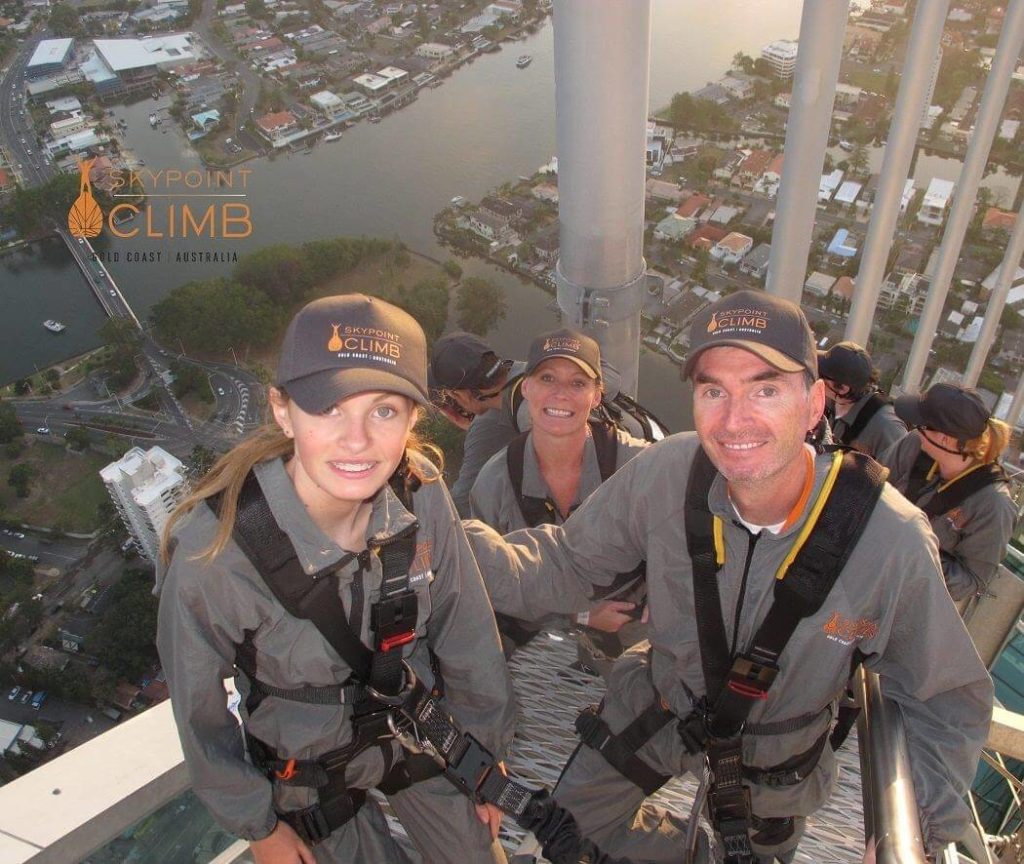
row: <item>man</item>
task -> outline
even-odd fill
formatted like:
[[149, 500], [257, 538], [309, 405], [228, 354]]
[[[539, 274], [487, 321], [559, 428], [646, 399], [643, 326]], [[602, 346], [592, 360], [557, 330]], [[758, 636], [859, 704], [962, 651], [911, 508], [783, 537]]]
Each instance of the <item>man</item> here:
[[907, 434], [907, 428], [896, 414], [890, 401], [878, 392], [878, 372], [865, 348], [851, 341], [843, 341], [818, 354], [819, 374], [825, 385], [827, 397], [835, 407], [831, 427], [835, 443], [866, 453], [875, 458]]
[[[970, 821], [962, 796], [973, 775], [991, 716], [992, 686], [942, 582], [934, 537], [922, 515], [889, 486], [871, 480], [877, 501], [860, 509], [867, 516], [859, 538], [816, 611], [798, 620], [775, 663], [750, 660], [760, 646], [765, 619], [775, 610], [773, 594], [788, 595], [789, 554], [804, 544], [805, 529], [818, 524], [818, 502], [827, 510], [845, 501], [829, 490], [836, 464], [852, 464], [855, 476], [840, 472], [836, 490], [882, 470], [861, 456], [817, 455], [803, 442], [825, 407], [813, 336], [798, 306], [757, 291], [742, 291], [711, 304], [692, 323], [691, 348], [683, 373], [693, 384], [696, 433], [675, 435], [639, 454], [600, 486], [564, 524], [510, 533], [505, 541], [483, 526], [472, 526], [472, 542], [496, 610], [525, 618], [584, 609], [592, 589], [646, 560], [650, 646], [636, 646], [616, 661], [600, 712], [585, 712], [578, 723], [584, 742], [567, 765], [555, 797], [573, 813], [583, 833], [608, 853], [638, 860], [679, 861], [686, 830], [684, 821], [644, 803], [648, 793], [671, 776], [700, 769], [708, 758], [721, 756], [721, 740], [708, 741], [724, 714], [722, 698], [709, 699], [709, 691], [748, 696], [732, 771], [719, 771], [712, 798], [720, 803], [715, 832], [728, 843], [729, 861], [792, 861], [806, 817], [825, 804], [837, 779], [832, 748], [826, 746], [835, 696], [846, 686], [855, 658], [880, 675], [885, 694], [898, 705], [904, 717], [925, 844], [933, 851], [960, 835]], [[706, 622], [718, 620], [724, 659], [707, 649]], [[702, 450], [711, 459], [706, 487], [690, 480]], [[713, 521], [713, 555], [690, 528]], [[708, 606], [704, 587], [709, 566], [721, 600]], [[714, 851], [705, 837], [695, 853], [698, 863], [713, 860]], [[730, 779], [729, 798], [716, 797]]]
[[500, 358], [486, 343], [471, 333], [455, 332], [440, 338], [433, 347], [430, 370], [430, 385], [435, 403], [448, 419], [466, 431], [462, 463], [459, 475], [450, 490], [460, 516], [469, 515], [469, 495], [476, 477], [486, 462], [519, 434], [512, 407], [512, 383], [521, 376], [525, 364]]

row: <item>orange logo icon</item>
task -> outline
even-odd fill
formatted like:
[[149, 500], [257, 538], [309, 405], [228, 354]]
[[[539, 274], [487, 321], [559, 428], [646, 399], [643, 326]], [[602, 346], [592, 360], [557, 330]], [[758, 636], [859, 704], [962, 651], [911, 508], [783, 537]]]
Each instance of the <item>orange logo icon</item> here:
[[343, 342], [338, 332], [340, 325], [336, 324], [332, 324], [332, 334], [327, 344], [327, 349], [332, 352], [336, 352], [341, 350], [343, 346]]
[[68, 215], [68, 225], [70, 233], [77, 238], [95, 238], [101, 233], [103, 222], [103, 214], [100, 207], [93, 197], [91, 189], [90, 172], [94, 159], [85, 160], [79, 159], [78, 163], [80, 174], [80, 193], [70, 209]]
[[719, 327], [717, 319], [718, 312], [714, 312], [707, 326], [707, 332], [711, 333], [716, 331]]

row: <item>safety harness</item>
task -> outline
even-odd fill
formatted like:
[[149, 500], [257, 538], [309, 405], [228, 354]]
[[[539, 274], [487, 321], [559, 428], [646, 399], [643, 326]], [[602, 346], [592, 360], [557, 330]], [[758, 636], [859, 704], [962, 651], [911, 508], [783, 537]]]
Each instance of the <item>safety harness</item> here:
[[[523, 490], [526, 445], [530, 432], [523, 432], [510, 442], [506, 450], [506, 468], [521, 515], [528, 528], [557, 523], [557, 507], [550, 497], [527, 496]], [[596, 454], [600, 479], [602, 484], [615, 473], [618, 461], [618, 441], [617, 428], [610, 422], [590, 419], [588, 423]], [[638, 612], [646, 595], [644, 581], [646, 566], [642, 563], [630, 573], [619, 574], [613, 582], [595, 595], [595, 599], [616, 599], [633, 601]], [[501, 633], [519, 649], [533, 639], [543, 629], [509, 615], [496, 612], [495, 616]], [[621, 654], [623, 646], [616, 635], [586, 627], [586, 638], [595, 653], [599, 653], [604, 659], [613, 659]]]
[[[252, 761], [275, 782], [318, 789], [318, 803], [303, 810], [280, 814], [309, 845], [320, 841], [355, 815], [365, 800], [365, 790], [348, 789], [345, 782], [345, 767], [364, 750], [380, 746], [385, 761], [386, 775], [379, 788], [391, 793], [439, 772], [431, 760], [404, 759], [393, 765], [391, 708], [379, 700], [379, 694], [397, 694], [406, 682], [400, 647], [414, 640], [418, 606], [417, 594], [409, 585], [409, 571], [415, 556], [417, 522], [384, 541], [369, 541], [367, 551], [347, 555], [338, 563], [312, 574], [305, 572], [289, 538], [276, 521], [254, 473], [249, 473], [239, 495], [233, 538], [283, 607], [294, 617], [311, 621], [351, 669], [351, 676], [342, 684], [284, 689], [260, 681], [251, 631], [236, 649], [236, 666], [251, 683], [245, 709], [251, 714], [266, 696], [313, 704], [352, 705], [353, 736], [351, 743], [311, 760], [281, 759], [273, 748], [246, 731], [247, 743]], [[379, 599], [371, 607], [372, 652], [361, 642], [362, 578], [373, 554], [380, 556], [383, 575]], [[353, 621], [347, 616], [338, 589], [338, 573], [355, 558], [361, 566], [353, 590]], [[420, 483], [402, 461], [390, 484], [407, 509], [412, 513], [412, 493]], [[207, 499], [214, 512], [220, 512], [220, 498]]]
[[[742, 764], [742, 735], [780, 735], [806, 727], [820, 717], [821, 710], [776, 723], [751, 724], [746, 721], [753, 706], [766, 699], [779, 670], [779, 659], [801, 620], [819, 611], [858, 541], [884, 485], [886, 470], [861, 453], [833, 453], [831, 468], [803, 528], [776, 575], [773, 603], [746, 651], [730, 652], [719, 596], [718, 573], [724, 562], [723, 524], [708, 508], [708, 494], [717, 471], [701, 448], [691, 468], [686, 493], [685, 521], [688, 550], [693, 569], [694, 605], [706, 695], [697, 699], [687, 686], [694, 711], [678, 720], [677, 730], [690, 754], [705, 753], [711, 779], [708, 797], [709, 814], [716, 831], [720, 834], [729, 864], [745, 864], [754, 860], [748, 835], [752, 820], [748, 784], [783, 786], [801, 782], [815, 766], [828, 739], [828, 728], [807, 751], [769, 769]], [[614, 767], [649, 795], [670, 778], [652, 769], [637, 756], [638, 748], [676, 717], [663, 699], [658, 699], [624, 730], [614, 735], [595, 709], [584, 710], [575, 724], [583, 742], [599, 752]]]
[[[367, 550], [311, 575], [304, 572], [288, 536], [277, 523], [254, 474], [248, 475], [240, 493], [233, 537], [280, 602], [291, 615], [311, 621], [353, 670], [349, 680], [336, 686], [281, 689], [258, 680], [252, 634], [237, 649], [236, 664], [251, 682], [246, 707], [250, 714], [267, 695], [313, 704], [353, 705], [353, 743], [311, 760], [280, 759], [271, 747], [245, 731], [252, 761], [276, 782], [317, 788], [319, 802], [302, 810], [278, 813], [308, 845], [315, 845], [354, 817], [365, 800], [366, 791], [346, 788], [345, 768], [359, 753], [378, 745], [385, 760], [385, 779], [376, 786], [387, 795], [440, 773], [476, 803], [489, 802], [535, 834], [552, 864], [633, 864], [627, 859], [611, 858], [581, 835], [572, 816], [542, 790], [533, 790], [505, 776], [496, 759], [472, 734], [462, 732], [441, 701], [443, 684], [428, 690], [396, 650], [414, 640], [418, 605], [415, 591], [409, 587], [409, 569], [414, 559], [417, 522], [385, 541], [370, 541]], [[359, 640], [359, 622], [349, 625], [338, 591], [337, 573], [356, 556], [366, 569], [372, 553], [381, 557], [383, 576], [379, 599], [371, 608], [372, 652]], [[413, 512], [412, 493], [420, 483], [403, 462], [389, 482], [408, 511]], [[363, 609], [356, 582], [353, 591], [353, 614]], [[395, 764], [390, 742], [402, 744], [403, 757]], [[219, 516], [221, 496], [206, 499]]]
[[[1002, 467], [996, 462], [975, 466], [947, 483], [939, 485], [934, 495], [921, 509], [929, 519], [954, 510], [969, 497], [987, 487], [998, 483], [1009, 484], [1009, 479]], [[930, 459], [919, 456], [911, 473], [911, 479], [908, 484], [907, 495], [908, 499], [916, 503], [924, 494], [929, 483], [940, 482], [934, 477], [929, 477], [933, 464]], [[928, 469], [922, 470], [926, 464]]]
[[841, 434], [836, 436], [836, 443], [850, 448], [862, 433], [873, 418], [882, 408], [891, 403], [891, 401], [876, 391], [861, 407], [852, 423]]

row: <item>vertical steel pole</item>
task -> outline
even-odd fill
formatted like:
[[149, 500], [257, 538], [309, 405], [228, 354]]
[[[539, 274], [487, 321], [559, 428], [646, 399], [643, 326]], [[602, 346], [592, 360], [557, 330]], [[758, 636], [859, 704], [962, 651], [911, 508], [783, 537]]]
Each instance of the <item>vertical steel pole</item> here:
[[928, 356], [940, 319], [960, 250], [974, 207], [976, 194], [1004, 105], [1012, 74], [1015, 69], [1024, 36], [1024, 0], [1009, 0], [1003, 26], [983, 93], [979, 110], [960, 176], [955, 188], [952, 208], [943, 236], [935, 272], [918, 325], [917, 331], [903, 376], [901, 388], [903, 392], [919, 392]]
[[1019, 381], [1007, 416], [1006, 421], [1011, 427], [1015, 427], [1018, 423], [1021, 417], [1021, 412], [1024, 407], [1024, 375], [1022, 375]]
[[844, 337], [866, 347], [871, 335], [875, 310], [898, 217], [904, 184], [909, 172], [920, 127], [920, 118], [927, 107], [924, 103], [936, 60], [950, 0], [932, 0], [918, 3], [913, 21], [892, 120], [888, 134], [877, 194], [873, 205], [861, 262], [855, 281], [855, 289]]
[[804, 0], [793, 89], [784, 149], [785, 164], [778, 196], [766, 288], [768, 292], [800, 303], [817, 207], [817, 199], [840, 65], [844, 35], [849, 9], [849, 0]]
[[585, 331], [599, 341], [604, 356], [619, 370], [622, 392], [636, 394], [639, 358], [640, 314], [645, 294], [645, 262], [643, 257], [646, 127], [649, 92], [651, 0], [555, 0], [554, 31], [560, 237], [560, 253], [556, 269], [557, 299], [567, 324]]
[[1024, 252], [1024, 204], [1022, 204], [999, 270], [996, 282], [989, 298], [981, 331], [970, 356], [964, 378], [964, 385], [972, 387], [976, 385], [994, 342], [996, 330], [1000, 320], [1010, 288]]

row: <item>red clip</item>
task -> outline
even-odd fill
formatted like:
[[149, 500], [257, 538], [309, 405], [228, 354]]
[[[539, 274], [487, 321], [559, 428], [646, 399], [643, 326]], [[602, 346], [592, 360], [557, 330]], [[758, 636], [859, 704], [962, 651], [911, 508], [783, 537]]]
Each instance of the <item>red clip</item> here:
[[413, 641], [415, 637], [415, 631], [413, 630], [408, 632], [399, 634], [382, 639], [380, 643], [380, 651], [387, 652], [393, 648], [407, 644]]
[[280, 780], [285, 781], [292, 780], [296, 774], [296, 761], [294, 758], [287, 760], [284, 768], [274, 772], [276, 777]]
[[739, 681], [729, 680], [727, 686], [732, 690], [738, 694], [751, 699], [767, 699], [768, 694], [767, 691], [757, 687], [745, 684]]

